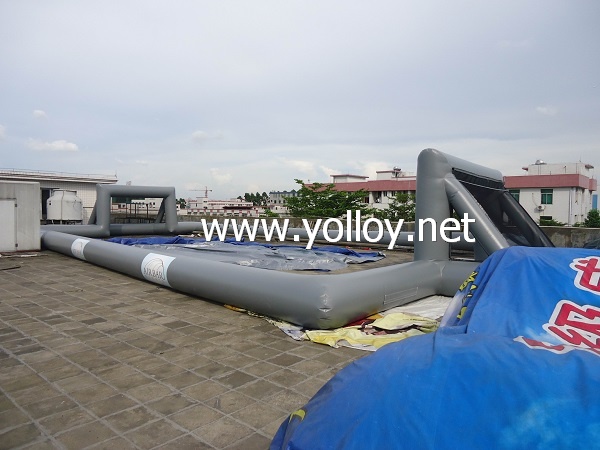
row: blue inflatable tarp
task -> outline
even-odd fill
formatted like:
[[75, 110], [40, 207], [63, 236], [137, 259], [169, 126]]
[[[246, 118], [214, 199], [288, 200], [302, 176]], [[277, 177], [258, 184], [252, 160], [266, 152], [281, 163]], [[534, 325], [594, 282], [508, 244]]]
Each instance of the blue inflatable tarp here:
[[463, 283], [443, 319], [443, 326], [436, 332], [388, 345], [371, 355], [358, 360], [338, 373], [301, 409], [295, 412], [282, 424], [272, 442], [271, 449], [486, 449], [490, 448], [523, 449], [600, 448], [600, 250], [513, 247], [493, 254]]
[[153, 249], [170, 253], [185, 254], [189, 256], [252, 267], [275, 270], [296, 270], [333, 271], [343, 269], [349, 264], [359, 264], [377, 261], [384, 258], [385, 254], [375, 251], [356, 251], [349, 248], [334, 246], [328, 246], [314, 247], [309, 250], [302, 246], [284, 245], [277, 245], [248, 241], [238, 241], [233, 238], [228, 238], [223, 241], [215, 240], [208, 242], [203, 238], [190, 238], [178, 236], [171, 237], [157, 236], [148, 236], [144, 237], [116, 237], [107, 239], [108, 242]]

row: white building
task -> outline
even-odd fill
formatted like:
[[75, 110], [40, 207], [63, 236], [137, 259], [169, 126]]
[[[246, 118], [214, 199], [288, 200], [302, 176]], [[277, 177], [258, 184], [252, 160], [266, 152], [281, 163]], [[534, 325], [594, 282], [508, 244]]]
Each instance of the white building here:
[[96, 184], [114, 184], [118, 182], [116, 176], [98, 175], [65, 173], [59, 172], [48, 172], [14, 169], [0, 169], [0, 180], [11, 181], [38, 182], [40, 185], [40, 196], [42, 216], [42, 220], [46, 219], [47, 209], [47, 201], [55, 190], [66, 190], [75, 191], [77, 196], [82, 200], [83, 212], [83, 223], [87, 223], [87, 221], [96, 201]]
[[537, 223], [540, 219], [553, 220], [570, 225], [582, 222], [586, 219], [588, 212], [593, 208], [592, 199], [597, 187], [597, 181], [593, 176], [593, 166], [585, 163], [565, 163], [547, 164], [540, 160], [522, 169], [527, 171], [527, 175], [505, 177], [505, 186]]
[[415, 194], [416, 190], [416, 174], [405, 172], [396, 167], [390, 170], [377, 171], [376, 180], [368, 180], [367, 176], [347, 174], [332, 175], [334, 189], [347, 192], [355, 192], [361, 190], [365, 190], [367, 194], [364, 200], [371, 208], [382, 209], [387, 209], [390, 204], [397, 193]]
[[263, 208], [253, 205], [253, 203], [238, 199], [222, 200], [213, 200], [206, 197], [198, 197], [195, 199], [187, 199], [186, 204], [186, 210], [188, 215], [194, 214], [209, 215], [243, 217], [258, 217]]

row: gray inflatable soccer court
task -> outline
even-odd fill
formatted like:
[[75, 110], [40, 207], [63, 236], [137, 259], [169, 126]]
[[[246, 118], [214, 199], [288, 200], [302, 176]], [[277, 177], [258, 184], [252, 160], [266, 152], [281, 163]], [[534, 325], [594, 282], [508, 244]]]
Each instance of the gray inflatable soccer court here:
[[[414, 261], [406, 263], [348, 273], [323, 276], [273, 271], [204, 260], [189, 256], [127, 246], [101, 240], [113, 236], [170, 234], [188, 234], [201, 228], [198, 222], [178, 222], [177, 217], [175, 189], [171, 187], [97, 185], [97, 200], [89, 225], [42, 225], [42, 244], [45, 248], [205, 299], [242, 308], [309, 328], [326, 329], [336, 328], [372, 314], [434, 295], [453, 296], [458, 287], [481, 261], [493, 252], [511, 245], [552, 246], [551, 242], [504, 187], [502, 173], [431, 149], [425, 149], [418, 156], [416, 220], [426, 224], [411, 237], [414, 242]], [[457, 261], [450, 258], [450, 244], [439, 238], [433, 240], [434, 226], [451, 217], [453, 213], [475, 219], [470, 228], [474, 240], [475, 261]], [[111, 197], [163, 197], [163, 202], [154, 224], [110, 224]], [[396, 244], [410, 242], [404, 232]]]

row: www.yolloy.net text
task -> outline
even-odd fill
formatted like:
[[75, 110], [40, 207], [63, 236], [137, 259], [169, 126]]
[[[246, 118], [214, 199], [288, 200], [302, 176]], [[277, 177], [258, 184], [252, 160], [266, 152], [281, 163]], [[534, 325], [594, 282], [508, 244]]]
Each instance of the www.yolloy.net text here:
[[[293, 241], [298, 242], [303, 238], [307, 239], [306, 249], [311, 249], [317, 239], [323, 239], [329, 243], [336, 243], [342, 241], [345, 237], [345, 242], [358, 242], [377, 243], [381, 241], [386, 231], [390, 234], [388, 249], [392, 249], [400, 235], [404, 222], [403, 218], [397, 221], [369, 217], [362, 221], [360, 211], [353, 211], [348, 210], [345, 219], [332, 218], [324, 219], [317, 219], [312, 223], [307, 219], [302, 219], [302, 226], [305, 236], [295, 234], [291, 236]], [[282, 220], [261, 218], [249, 219], [225, 218], [222, 223], [215, 219], [208, 221], [202, 218], [201, 225], [203, 234], [207, 241], [216, 238], [221, 241], [225, 241], [230, 232], [236, 241], [247, 239], [253, 242], [259, 236], [268, 242], [277, 241], [281, 243], [289, 239], [288, 234], [290, 227], [290, 222], [288, 218]], [[462, 238], [468, 242], [476, 241], [469, 235], [469, 224], [476, 222], [465, 213], [462, 219], [448, 218], [437, 224], [434, 219], [421, 219], [417, 221], [417, 234], [419, 241], [429, 240], [436, 241], [438, 236], [447, 243], [458, 242]], [[430, 234], [425, 232], [425, 228], [431, 228]]]

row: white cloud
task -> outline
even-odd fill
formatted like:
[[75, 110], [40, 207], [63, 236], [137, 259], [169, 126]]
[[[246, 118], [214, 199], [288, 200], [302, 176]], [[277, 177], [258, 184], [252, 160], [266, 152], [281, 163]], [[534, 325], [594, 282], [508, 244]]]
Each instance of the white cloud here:
[[[386, 162], [380, 161], [361, 161], [356, 164], [362, 171], [358, 174], [368, 176], [372, 180], [376, 179], [377, 171], [387, 170], [391, 170], [394, 166]], [[406, 168], [405, 171], [408, 172], [413, 171], [412, 168]], [[416, 161], [414, 164], [416, 165]]]
[[0, 140], [4, 139], [6, 135], [6, 128], [2, 125], [0, 125]]
[[339, 170], [330, 168], [322, 165], [319, 166], [320, 171], [328, 177], [329, 180], [331, 176], [332, 175], [339, 174], [340, 172]]
[[202, 143], [211, 140], [223, 139], [223, 133], [219, 131], [213, 133], [209, 133], [205, 131], [201, 130], [197, 130], [192, 133], [191, 137], [193, 142]]
[[314, 177], [317, 173], [315, 166], [315, 164], [309, 161], [301, 160], [290, 160], [284, 158], [283, 161], [284, 164], [306, 175]]
[[540, 106], [536, 107], [536, 111], [542, 115], [553, 116], [557, 115], [559, 109], [554, 106], [548, 105], [546, 106]]
[[149, 164], [149, 162], [145, 160], [135, 160], [135, 164], [136, 164], [144, 166], [148, 166]]
[[41, 151], [62, 151], [73, 152], [79, 150], [78, 146], [74, 143], [69, 142], [65, 140], [57, 140], [50, 142], [46, 142], [36, 139], [29, 139], [27, 146], [32, 150]]
[[192, 133], [192, 140], [196, 142], [202, 142], [207, 140], [210, 139], [208, 134], [204, 131], [199, 130]]
[[37, 119], [47, 119], [47, 115], [45, 111], [38, 109], [37, 109], [33, 111], [33, 116]]
[[209, 170], [210, 174], [215, 181], [219, 184], [225, 184], [231, 181], [232, 177], [231, 173], [225, 172], [217, 168], [212, 168]]

